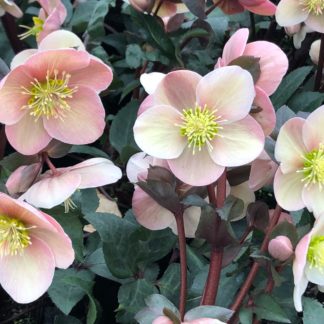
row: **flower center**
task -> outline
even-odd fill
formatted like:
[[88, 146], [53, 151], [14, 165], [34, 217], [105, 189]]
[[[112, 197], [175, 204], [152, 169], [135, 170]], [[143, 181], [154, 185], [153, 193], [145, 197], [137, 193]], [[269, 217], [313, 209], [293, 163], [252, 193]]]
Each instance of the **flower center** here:
[[66, 99], [72, 98], [73, 93], [77, 92], [77, 87], [69, 88], [68, 83], [71, 75], [63, 71], [60, 75], [58, 71], [54, 69], [54, 77], [48, 70], [46, 76], [46, 81], [40, 83], [36, 78], [31, 83], [31, 88], [29, 89], [22, 87], [23, 91], [22, 94], [29, 95], [30, 97], [26, 105], [21, 108], [30, 110], [30, 115], [35, 117], [36, 122], [42, 115], [48, 119], [52, 117], [63, 119], [67, 110], [68, 112], [71, 108]]
[[312, 237], [308, 248], [307, 255], [307, 261], [309, 262], [310, 266], [310, 267], [314, 267], [322, 269], [324, 269], [324, 236], [316, 236]]
[[180, 125], [176, 125], [180, 127], [180, 134], [187, 137], [188, 143], [188, 147], [193, 149], [193, 153], [194, 155], [197, 148], [200, 152], [202, 147], [206, 145], [212, 151], [212, 146], [210, 142], [216, 135], [221, 135], [217, 134], [222, 127], [217, 123], [222, 116], [215, 116], [216, 109], [212, 111], [208, 109], [206, 105], [203, 108], [197, 105], [194, 109], [184, 109], [181, 117], [184, 122]]
[[324, 10], [324, 0], [302, 0], [302, 5], [304, 6], [304, 10], [308, 11], [308, 12], [316, 15], [320, 15], [323, 14]]
[[4, 256], [22, 254], [25, 248], [31, 245], [31, 240], [28, 231], [30, 228], [27, 228], [22, 221], [3, 215], [0, 215], [0, 258]]
[[319, 189], [321, 190], [324, 183], [324, 145], [322, 144], [321, 143], [319, 149], [315, 150], [312, 151], [304, 155], [304, 160], [305, 160], [303, 169], [299, 170], [299, 172], [303, 172], [304, 176], [305, 177], [301, 180], [306, 182], [306, 187], [310, 184], [317, 184], [319, 185]]
[[30, 36], [34, 36], [37, 38], [40, 33], [43, 29], [44, 21], [38, 17], [33, 16], [35, 17], [31, 18], [33, 19], [34, 26], [30, 27], [29, 26], [21, 25], [19, 26], [21, 27], [27, 30], [27, 31], [19, 35], [20, 40], [21, 39], [24, 39]]

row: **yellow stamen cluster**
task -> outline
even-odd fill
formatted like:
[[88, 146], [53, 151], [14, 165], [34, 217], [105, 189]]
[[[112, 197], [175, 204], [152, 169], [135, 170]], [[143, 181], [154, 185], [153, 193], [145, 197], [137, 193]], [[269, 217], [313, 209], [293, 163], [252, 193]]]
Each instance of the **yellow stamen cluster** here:
[[67, 213], [71, 210], [69, 209], [74, 210], [76, 207], [77, 209], [77, 206], [73, 201], [71, 198], [69, 198], [65, 200], [64, 203], [65, 213]]
[[316, 236], [312, 237], [308, 248], [307, 255], [307, 260], [311, 268], [315, 267], [319, 269], [324, 270], [324, 236]]
[[323, 14], [324, 10], [324, 0], [302, 0], [302, 4], [304, 8], [304, 10], [308, 11], [308, 12], [316, 15], [320, 15]]
[[180, 134], [187, 137], [188, 143], [188, 147], [193, 149], [193, 153], [194, 155], [197, 148], [200, 152], [202, 147], [206, 146], [212, 151], [212, 146], [210, 142], [218, 134], [219, 130], [223, 128], [217, 122], [222, 116], [217, 117], [215, 114], [216, 110], [211, 111], [205, 105], [203, 108], [197, 105], [194, 109], [184, 109], [182, 114], [182, 118], [183, 122], [181, 125], [176, 125], [180, 127]]
[[310, 184], [318, 184], [320, 190], [322, 190], [322, 188], [324, 184], [324, 145], [320, 143], [319, 149], [314, 150], [308, 153], [303, 156], [304, 160], [304, 167], [300, 170], [297, 172], [302, 172], [304, 175], [303, 181], [305, 182], [307, 187]]
[[34, 16], [32, 19], [33, 19], [34, 26], [32, 27], [21, 25], [19, 26], [21, 27], [27, 30], [27, 31], [19, 35], [20, 40], [21, 39], [24, 39], [30, 36], [34, 36], [37, 38], [40, 33], [43, 29], [44, 22], [43, 20], [39, 18]]
[[8, 256], [21, 255], [26, 247], [31, 246], [31, 240], [29, 234], [28, 229], [21, 221], [4, 215], [0, 215], [0, 258], [4, 256]]
[[73, 93], [77, 92], [77, 87], [70, 88], [68, 85], [71, 75], [63, 71], [60, 76], [58, 71], [54, 69], [53, 73], [47, 72], [45, 81], [41, 82], [35, 78], [31, 84], [31, 88], [29, 89], [22, 87], [23, 91], [22, 94], [31, 96], [30, 97], [26, 105], [21, 108], [30, 110], [30, 115], [35, 117], [35, 121], [36, 121], [43, 116], [48, 119], [51, 118], [59, 118], [63, 120], [65, 115], [65, 112], [70, 110], [71, 108], [66, 99], [72, 98]]

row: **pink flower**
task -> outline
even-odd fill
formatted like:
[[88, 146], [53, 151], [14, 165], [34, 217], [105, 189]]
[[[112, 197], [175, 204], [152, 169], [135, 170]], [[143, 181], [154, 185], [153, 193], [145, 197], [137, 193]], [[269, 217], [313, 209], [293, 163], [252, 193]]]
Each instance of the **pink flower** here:
[[281, 0], [277, 6], [276, 17], [277, 22], [280, 26], [287, 27], [295, 25], [303, 22], [309, 27], [313, 30], [324, 34], [324, 2], [321, 0]]
[[20, 9], [14, 2], [15, 1], [7, 0], [0, 0], [0, 16], [3, 16], [6, 12], [13, 16], [17, 18], [19, 18], [23, 16], [23, 12]]
[[[74, 204], [70, 198], [74, 192], [78, 189], [93, 188], [117, 182], [122, 176], [121, 170], [117, 167], [109, 160], [102, 158], [93, 158], [77, 164], [71, 167], [63, 168], [57, 168], [54, 173], [50, 170], [39, 176], [35, 183], [18, 199], [24, 200], [36, 207], [45, 208], [51, 208], [64, 202], [67, 212], [69, 207], [74, 207]], [[20, 173], [16, 173], [17, 169], [10, 178], [14, 177], [18, 177]]]
[[260, 154], [264, 144], [264, 138], [263, 131], [253, 118], [248, 115], [255, 95], [253, 81], [250, 73], [236, 66], [232, 66], [214, 70], [203, 77], [196, 73], [185, 70], [172, 72], [166, 75], [158, 85], [151, 98], [153, 106], [148, 106], [138, 117], [134, 126], [134, 133], [135, 141], [144, 152], [154, 157], [166, 160], [171, 170], [179, 179], [188, 184], [198, 186], [210, 184], [218, 179], [226, 167], [232, 167], [242, 165], [250, 162]]
[[45, 37], [52, 32], [58, 30], [63, 23], [67, 15], [67, 11], [61, 0], [37, 0], [41, 6], [38, 17], [33, 17], [34, 27], [22, 26], [28, 30], [20, 35], [21, 39], [27, 38], [32, 35], [36, 37], [37, 42], [39, 42]]
[[[256, 108], [256, 112], [250, 111], [251, 116], [255, 118], [261, 125], [266, 135], [269, 135], [274, 129], [276, 117], [274, 109], [269, 97], [276, 90], [280, 83], [288, 68], [288, 59], [284, 52], [275, 44], [265, 41], [258, 41], [247, 44], [249, 34], [249, 30], [246, 28], [242, 28], [235, 32], [233, 35], [225, 45], [222, 57], [217, 60], [216, 68], [235, 64], [235, 60], [241, 57], [251, 56], [261, 60], [259, 61], [260, 69], [260, 74], [256, 81], [254, 79], [256, 95], [253, 104], [253, 108]], [[258, 106], [263, 110], [257, 112]]]
[[293, 248], [292, 244], [290, 240], [287, 236], [280, 235], [270, 240], [268, 247], [268, 251], [271, 256], [276, 259], [283, 262], [289, 259], [293, 254]]
[[30, 303], [38, 298], [47, 291], [52, 281], [54, 273], [55, 267], [66, 268], [74, 261], [74, 253], [70, 239], [64, 232], [60, 225], [51, 217], [44, 213], [39, 211], [25, 203], [16, 200], [0, 192], [0, 284], [13, 299], [19, 303]]
[[22, 154], [29, 155], [37, 153], [41, 150], [54, 138], [62, 142], [70, 144], [86, 144], [95, 141], [102, 135], [105, 125], [105, 111], [97, 92], [105, 90], [112, 80], [112, 73], [110, 68], [101, 61], [86, 52], [73, 49], [58, 49], [56, 50], [44, 50], [32, 55], [22, 64], [13, 69], [1, 82], [0, 95], [0, 122], [4, 123], [7, 137], [11, 145]]
[[323, 273], [324, 269], [324, 214], [321, 214], [319, 218], [316, 221], [312, 230], [301, 239], [297, 245], [295, 251], [295, 258], [293, 264], [293, 271], [295, 287], [294, 290], [294, 303], [295, 307], [298, 312], [302, 312], [302, 305], [301, 298], [307, 287], [308, 282], [311, 282], [320, 286], [324, 286], [324, 277]]
[[[219, 6], [218, 6], [224, 13], [229, 14], [234, 14], [244, 12], [242, 11], [247, 10], [255, 14], [267, 16], [274, 15], [276, 10], [276, 7], [271, 1], [267, 0], [221, 0]], [[218, 0], [212, 0], [216, 3], [220, 1]]]
[[313, 212], [316, 218], [324, 209], [324, 193], [323, 189], [324, 181], [324, 135], [323, 131], [324, 119], [324, 106], [321, 106], [309, 115], [306, 120], [298, 117], [288, 120], [282, 127], [279, 133], [275, 149], [275, 155], [280, 164], [275, 176], [274, 183], [274, 191], [277, 201], [284, 209], [294, 211], [306, 207]]

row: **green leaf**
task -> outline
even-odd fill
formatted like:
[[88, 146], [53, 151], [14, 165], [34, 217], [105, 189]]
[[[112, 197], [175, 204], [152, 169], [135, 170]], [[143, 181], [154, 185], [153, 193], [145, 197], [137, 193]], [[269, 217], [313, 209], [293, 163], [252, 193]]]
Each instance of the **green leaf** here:
[[98, 3], [98, 1], [94, 0], [87, 0], [89, 1], [79, 3], [76, 7], [72, 18], [70, 22], [72, 29], [75, 33], [82, 33], [87, 29], [89, 22], [91, 19], [93, 12], [95, 9]]
[[271, 97], [272, 102], [275, 107], [278, 108], [282, 106], [288, 102], [288, 101], [297, 90], [303, 83], [312, 70], [312, 67], [308, 66], [304, 66], [304, 67], [299, 68], [290, 73], [285, 77], [277, 90]]
[[125, 57], [127, 65], [131, 68], [135, 69], [139, 67], [143, 64], [143, 62], [145, 55], [141, 48], [138, 44], [129, 44], [128, 46], [127, 44], [126, 50]]
[[258, 80], [261, 74], [260, 63], [260, 58], [252, 56], [244, 56], [244, 55], [235, 59], [228, 64], [229, 65], [234, 65], [239, 66], [243, 69], [247, 71], [252, 75], [255, 84]]
[[201, 318], [210, 318], [217, 319], [221, 321], [226, 322], [230, 319], [234, 312], [232, 310], [217, 306], [199, 306], [190, 310], [186, 313], [186, 321], [190, 321]]
[[83, 214], [83, 215], [87, 215], [87, 213], [91, 213], [96, 211], [99, 205], [99, 197], [98, 197], [96, 189], [92, 188], [88, 189], [83, 189], [81, 192], [81, 210]]
[[188, 245], [186, 246], [187, 262], [188, 268], [191, 274], [195, 275], [206, 266], [207, 262], [205, 257], [204, 257], [194, 248]]
[[187, 6], [191, 13], [193, 13], [193, 14], [201, 19], [205, 19], [206, 18], [205, 9], [205, 0], [183, 0], [183, 3]]
[[63, 324], [61, 323], [68, 324], [82, 324], [82, 322], [78, 319], [72, 316], [60, 315], [56, 315], [54, 319], [54, 324]]
[[324, 313], [323, 305], [316, 300], [311, 298], [308, 298], [304, 297], [303, 300], [303, 324], [321, 324], [323, 323]]
[[251, 308], [242, 308], [239, 313], [239, 317], [240, 321], [241, 324], [252, 324], [253, 318], [253, 312]]
[[118, 312], [116, 317], [119, 323], [131, 324], [136, 322], [134, 319], [135, 314], [139, 311], [146, 306], [145, 303], [145, 299], [149, 296], [158, 292], [157, 288], [153, 284], [149, 282], [145, 279], [140, 279], [129, 283], [127, 283], [121, 286], [118, 293], [118, 301], [119, 303]]
[[137, 117], [137, 113], [139, 105], [139, 102], [135, 100], [132, 100], [124, 107], [118, 112], [112, 123], [109, 136], [110, 142], [113, 147], [120, 153], [126, 146], [130, 146], [139, 150], [135, 142], [133, 132], [133, 128], [135, 121]]
[[313, 111], [320, 106], [324, 101], [324, 95], [323, 93], [307, 91], [308, 92], [302, 92], [295, 95], [289, 100], [288, 105], [290, 107], [292, 107], [295, 112], [302, 111], [307, 112], [311, 112]]
[[104, 22], [105, 16], [107, 15], [109, 8], [109, 3], [110, 1], [105, 0], [101, 0], [99, 1], [98, 1], [93, 11], [88, 24], [87, 30], [90, 37], [94, 39], [105, 35]]
[[85, 154], [90, 155], [96, 157], [111, 158], [105, 152], [95, 147], [86, 145], [73, 145], [69, 151], [69, 153], [74, 153]]

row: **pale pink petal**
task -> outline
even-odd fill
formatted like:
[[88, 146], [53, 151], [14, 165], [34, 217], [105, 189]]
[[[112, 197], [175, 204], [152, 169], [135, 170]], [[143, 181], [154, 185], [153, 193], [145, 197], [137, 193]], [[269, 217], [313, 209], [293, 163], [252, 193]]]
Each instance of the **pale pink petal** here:
[[81, 175], [74, 173], [69, 172], [58, 175], [46, 178], [41, 180], [36, 183], [25, 192], [19, 199], [21, 200], [25, 200], [32, 205], [36, 207], [45, 208], [49, 209], [62, 203], [72, 195], [79, 186], [81, 182]]
[[53, 32], [48, 35], [42, 40], [38, 46], [38, 50], [49, 50], [54, 49], [69, 48], [73, 48], [79, 50], [85, 50], [85, 47], [81, 39], [75, 34], [70, 31], [66, 30], [58, 30]]
[[135, 183], [138, 181], [138, 174], [145, 172], [147, 173], [147, 169], [148, 169], [150, 165], [153, 165], [153, 157], [150, 156], [143, 152], [139, 152], [139, 153], [134, 154], [128, 161], [126, 168], [126, 173], [128, 178], [130, 182]]
[[222, 58], [222, 61], [223, 65], [227, 65], [232, 61], [240, 56], [242, 56], [249, 36], [249, 29], [247, 28], [242, 28], [235, 32], [227, 42], [224, 47]]
[[153, 106], [154, 106], [154, 99], [153, 95], [148, 95], [143, 101], [140, 106], [138, 110], [138, 115], [142, 114], [145, 111]]
[[138, 222], [143, 226], [151, 230], [159, 230], [163, 229], [167, 227], [172, 223], [174, 219], [174, 215], [169, 211], [161, 206], [156, 202], [148, 195], [141, 189], [137, 186], [135, 186], [135, 190], [133, 195], [132, 204], [134, 214]]
[[111, 83], [113, 78], [112, 70], [109, 66], [105, 64], [99, 59], [93, 56], [91, 56], [89, 65], [84, 68], [74, 72], [71, 77], [69, 84], [72, 86], [84, 86], [93, 89], [98, 92], [105, 90]]
[[196, 319], [189, 321], [182, 322], [182, 324], [226, 324], [226, 323], [221, 321], [217, 319], [207, 318], [198, 318], [200, 319]]
[[75, 173], [81, 175], [81, 181], [77, 189], [93, 188], [117, 182], [122, 176], [122, 172], [118, 167], [114, 165], [112, 161], [104, 158], [92, 158], [87, 160], [68, 168], [70, 173]]
[[306, 19], [308, 15], [308, 11], [303, 9], [302, 3], [297, 0], [281, 0], [278, 5], [277, 8], [276, 15], [276, 19], [277, 23], [281, 26], [290, 26], [295, 25], [302, 22], [306, 20]]
[[311, 184], [304, 187], [302, 194], [302, 199], [306, 206], [309, 211], [313, 212], [315, 217], [318, 218], [321, 213], [324, 212], [324, 191], [320, 189], [318, 184]]
[[13, 125], [7, 125], [5, 128], [5, 132], [9, 142], [17, 151], [25, 155], [31, 155], [36, 154], [48, 145], [52, 138], [45, 130], [43, 124], [42, 119], [40, 119], [36, 122], [34, 116], [30, 116], [28, 112], [27, 112], [20, 121]]
[[305, 274], [308, 280], [309, 281], [315, 284], [322, 285], [324, 285], [324, 278], [322, 269], [314, 266], [310, 266], [309, 263], [307, 263], [305, 269]]
[[288, 67], [288, 59], [285, 53], [276, 45], [270, 42], [264, 41], [257, 41], [247, 44], [245, 49], [243, 55], [250, 56], [259, 57], [261, 61], [259, 61], [261, 72], [260, 76], [256, 83], [256, 85], [265, 91], [270, 96], [277, 88], [282, 80], [283, 76], [286, 74]]
[[36, 53], [37, 53], [37, 49], [28, 49], [24, 50], [15, 55], [10, 64], [10, 69], [12, 70], [18, 66], [22, 64], [31, 56]]
[[229, 66], [216, 69], [202, 78], [197, 87], [197, 98], [198, 104], [202, 107], [206, 106], [211, 110], [216, 110], [215, 115], [217, 116], [221, 116], [221, 120], [231, 121], [230, 122], [239, 120], [247, 116], [251, 108], [255, 94], [253, 80], [250, 73], [237, 66]]
[[293, 299], [295, 308], [297, 312], [302, 312], [302, 296], [306, 290], [308, 283], [308, 281], [305, 275], [301, 277], [300, 281], [295, 284], [293, 295]]
[[153, 95], [155, 104], [160, 105], [169, 105], [177, 109], [178, 109], [181, 113], [183, 109], [194, 108], [196, 103], [196, 88], [198, 83], [202, 77], [198, 74], [194, 72], [186, 70], [179, 70], [167, 74], [161, 81], [158, 85]]
[[311, 28], [313, 30], [320, 33], [324, 33], [324, 12], [321, 14], [317, 15], [313, 14], [309, 14], [308, 18], [306, 19], [305, 24]]
[[0, 284], [9, 295], [18, 303], [29, 303], [34, 301], [43, 295], [49, 287], [52, 281], [54, 273], [55, 263], [54, 257], [50, 249], [45, 242], [35, 237], [32, 237], [32, 243], [29, 247], [25, 248], [23, 255], [7, 256], [0, 258]]
[[208, 151], [207, 147], [203, 147], [200, 151], [196, 151], [194, 155], [192, 148], [186, 147], [181, 155], [177, 158], [168, 160], [168, 163], [171, 170], [175, 175], [178, 178], [182, 181], [190, 185], [197, 186], [201, 186], [210, 184], [217, 180], [224, 171], [224, 167], [216, 164], [211, 158]]
[[274, 182], [274, 191], [276, 199], [279, 205], [283, 208], [290, 211], [294, 211], [299, 210], [305, 207], [302, 197], [302, 191], [304, 186], [304, 182], [302, 182], [304, 175], [301, 173], [293, 172], [284, 174], [279, 167], [275, 175]]
[[156, 89], [158, 85], [162, 80], [164, 78], [166, 74], [158, 72], [153, 72], [151, 73], [145, 73], [140, 76], [140, 81], [143, 87], [148, 94], [153, 94]]
[[71, 109], [65, 112], [65, 115], [62, 120], [59, 118], [52, 118], [48, 119], [44, 118], [44, 126], [47, 132], [54, 138], [65, 143], [72, 144], [87, 144], [96, 141], [103, 133], [105, 126], [105, 119], [104, 121], [105, 111], [98, 95], [91, 89], [86, 87], [80, 86], [77, 92], [73, 94], [72, 98], [65, 100], [70, 105]]
[[[166, 17], [175, 15], [177, 11], [177, 8], [175, 4], [169, 1], [163, 1], [162, 4], [159, 9], [157, 13], [158, 16], [161, 17]], [[153, 7], [152, 12], [154, 12], [154, 8]]]
[[158, 105], [160, 106], [155, 106], [147, 110], [138, 117], [134, 126], [134, 138], [139, 147], [145, 152], [154, 157], [164, 159], [177, 158], [182, 152], [187, 142], [186, 138], [180, 135], [180, 125], [183, 123], [180, 112], [171, 106], [166, 106]]
[[19, 7], [12, 1], [2, 1], [1, 5], [4, 9], [7, 12], [13, 16], [13, 17], [18, 18], [22, 17], [23, 15], [23, 13]]
[[[229, 1], [222, 1], [218, 6], [223, 12], [230, 15], [243, 12], [244, 11], [244, 7], [240, 4], [238, 0], [233, 0]], [[214, 3], [219, 3], [219, 0], [213, 0]]]
[[219, 136], [216, 136], [212, 142], [213, 149], [210, 153], [211, 158], [218, 164], [227, 167], [243, 165], [249, 163], [259, 156], [264, 146], [264, 134], [262, 129], [258, 123], [249, 115], [243, 119], [233, 123], [221, 125], [223, 127], [219, 132]]
[[319, 149], [319, 143], [324, 143], [324, 134], [323, 130], [324, 120], [324, 105], [320, 107], [319, 107], [308, 116], [303, 126], [302, 133], [303, 139], [308, 151], [312, 151], [314, 149]]
[[256, 92], [256, 96], [253, 103], [253, 107], [259, 108], [263, 109], [259, 112], [254, 113], [250, 113], [250, 114], [261, 126], [264, 132], [265, 136], [267, 136], [271, 134], [275, 126], [276, 121], [276, 117], [274, 108], [271, 101], [268, 96], [262, 89], [257, 86], [255, 88]]
[[[199, 207], [192, 206], [190, 207], [185, 209], [184, 214], [184, 220], [185, 236], [188, 238], [194, 238], [200, 219], [201, 212], [201, 208]], [[172, 223], [169, 226], [173, 232], [174, 234], [178, 235], [177, 226], [175, 219], [174, 219]]]
[[244, 5], [245, 9], [251, 12], [256, 14], [261, 15], [267, 16], [274, 15], [276, 11], [276, 7], [272, 2], [268, 1], [263, 1], [259, 4], [255, 5]]
[[303, 157], [307, 150], [304, 144], [302, 136], [302, 131], [305, 121], [304, 119], [297, 117], [289, 120], [281, 127], [277, 140], [275, 150], [275, 156], [277, 161], [281, 162], [280, 166], [283, 173], [292, 172], [303, 167], [304, 161]]
[[155, 320], [151, 323], [154, 324], [173, 324], [173, 322], [166, 316], [159, 316], [158, 318], [154, 319]]

